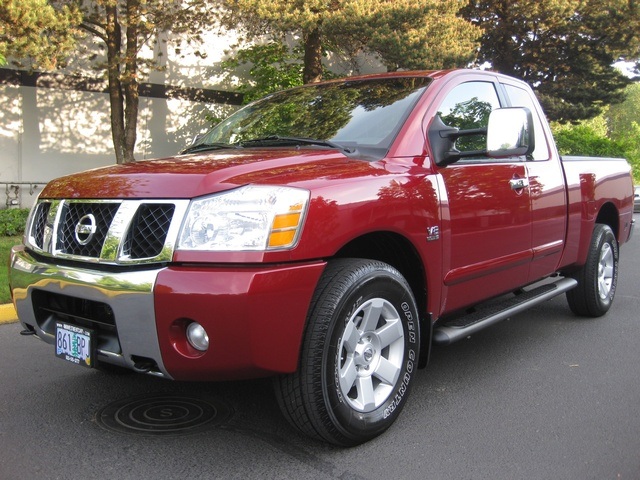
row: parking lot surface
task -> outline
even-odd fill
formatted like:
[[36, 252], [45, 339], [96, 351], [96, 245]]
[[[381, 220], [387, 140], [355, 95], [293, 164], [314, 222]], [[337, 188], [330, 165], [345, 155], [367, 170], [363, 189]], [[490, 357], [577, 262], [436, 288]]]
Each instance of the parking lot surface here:
[[20, 336], [19, 323], [0, 324], [0, 479], [179, 479], [285, 479], [363, 478], [382, 479], [640, 479], [640, 234], [621, 249], [621, 268], [615, 305], [605, 318], [584, 320], [574, 317], [561, 296], [458, 343], [433, 349], [430, 366], [418, 373], [411, 396], [400, 418], [386, 434], [360, 447], [341, 449], [316, 442], [296, 433], [281, 416], [268, 380], [220, 383], [177, 383], [136, 374], [116, 375], [72, 365], [54, 357], [53, 347], [33, 338]]

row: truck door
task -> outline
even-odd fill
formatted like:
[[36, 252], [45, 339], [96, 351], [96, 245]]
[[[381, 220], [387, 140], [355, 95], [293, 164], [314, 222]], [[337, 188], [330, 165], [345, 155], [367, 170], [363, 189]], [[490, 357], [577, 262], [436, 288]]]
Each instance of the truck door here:
[[[527, 282], [531, 257], [531, 211], [525, 158], [491, 159], [481, 153], [469, 158], [463, 158], [452, 164], [437, 168], [443, 180], [446, 200], [443, 204], [443, 219], [449, 218], [447, 233], [451, 236], [443, 254], [444, 288], [446, 299], [442, 313], [472, 305], [478, 301], [516, 289]], [[463, 130], [486, 127], [490, 111], [501, 106], [495, 83], [486, 80], [461, 83], [450, 90], [438, 104], [435, 114], [439, 115], [445, 125]], [[461, 151], [482, 151], [486, 149], [486, 135], [478, 135], [457, 139], [456, 148]]]
[[511, 106], [529, 108], [533, 114], [534, 124], [535, 150], [526, 162], [529, 181], [528, 191], [531, 198], [532, 216], [532, 250], [533, 258], [530, 268], [529, 281], [534, 281], [554, 273], [557, 269], [561, 259], [565, 242], [567, 215], [566, 196], [564, 176], [560, 160], [555, 151], [549, 147], [552, 140], [551, 133], [542, 121], [543, 113], [532, 93], [519, 84], [503, 83]]

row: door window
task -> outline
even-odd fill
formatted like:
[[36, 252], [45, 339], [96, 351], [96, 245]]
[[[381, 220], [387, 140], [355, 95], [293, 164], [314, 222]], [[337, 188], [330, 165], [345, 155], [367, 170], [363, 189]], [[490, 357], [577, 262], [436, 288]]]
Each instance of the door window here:
[[[500, 108], [500, 103], [493, 82], [475, 82], [463, 83], [454, 88], [445, 98], [437, 111], [444, 124], [450, 127], [454, 127], [464, 130], [487, 127], [490, 113], [493, 109]], [[457, 149], [463, 152], [474, 151], [486, 151], [486, 134], [475, 135], [459, 138], [455, 145]]]

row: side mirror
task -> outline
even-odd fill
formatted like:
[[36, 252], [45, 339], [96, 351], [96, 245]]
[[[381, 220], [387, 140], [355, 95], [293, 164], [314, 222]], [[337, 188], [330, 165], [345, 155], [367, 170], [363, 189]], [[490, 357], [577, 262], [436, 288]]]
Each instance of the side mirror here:
[[439, 166], [445, 166], [456, 162], [461, 158], [485, 155], [485, 151], [459, 151], [456, 147], [456, 142], [459, 138], [471, 136], [486, 135], [487, 129], [481, 128], [462, 130], [455, 127], [451, 127], [444, 124], [440, 115], [436, 115], [429, 128], [428, 132], [428, 136], [433, 153], [435, 163]]
[[533, 151], [535, 147], [535, 142], [532, 112], [527, 108], [521, 107], [516, 108], [505, 108], [497, 109], [491, 112], [487, 129], [487, 156], [494, 158], [503, 158], [517, 156], [530, 155]]

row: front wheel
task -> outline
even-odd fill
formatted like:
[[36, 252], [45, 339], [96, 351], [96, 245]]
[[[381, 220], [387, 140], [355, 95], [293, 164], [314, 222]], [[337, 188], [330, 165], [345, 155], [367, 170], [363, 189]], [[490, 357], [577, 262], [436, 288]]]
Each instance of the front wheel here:
[[333, 261], [329, 263], [319, 283], [310, 308], [298, 372], [275, 379], [275, 388], [280, 406], [286, 418], [303, 433], [341, 446], [352, 446], [368, 441], [386, 430], [398, 416], [406, 401], [419, 354], [419, 338], [417, 309], [410, 287], [400, 273], [389, 265], [375, 261], [348, 259]]
[[617, 239], [609, 226], [602, 224], [596, 224], [592, 236], [586, 263], [574, 276], [578, 282], [578, 286], [565, 294], [571, 309], [576, 315], [592, 317], [598, 317], [604, 315], [612, 305], [617, 285], [619, 252]]

